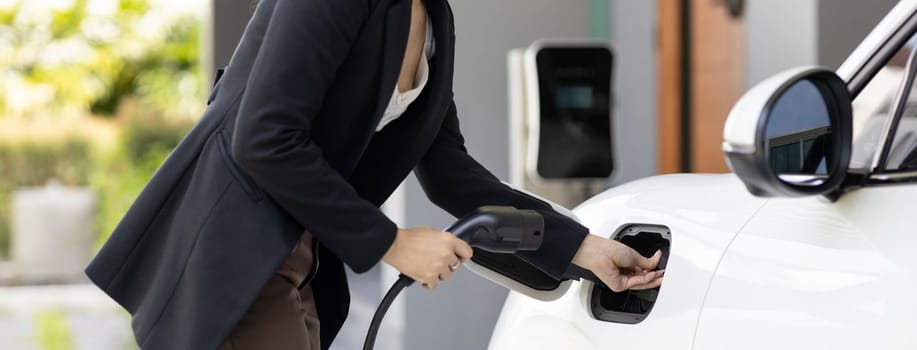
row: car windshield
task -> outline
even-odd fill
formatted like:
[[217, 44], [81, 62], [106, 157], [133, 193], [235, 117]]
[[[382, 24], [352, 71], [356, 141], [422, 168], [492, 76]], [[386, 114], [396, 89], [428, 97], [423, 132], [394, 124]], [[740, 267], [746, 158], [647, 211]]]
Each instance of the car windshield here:
[[[891, 115], [896, 98], [906, 74], [905, 67], [910, 53], [917, 45], [917, 36], [912, 36], [910, 40], [881, 68], [863, 89], [853, 103], [853, 150], [850, 163], [850, 169], [873, 169], [876, 153], [881, 147], [884, 133]], [[915, 113], [917, 109], [907, 108], [905, 113]], [[917, 98], [917, 95], [911, 94], [908, 100]]]

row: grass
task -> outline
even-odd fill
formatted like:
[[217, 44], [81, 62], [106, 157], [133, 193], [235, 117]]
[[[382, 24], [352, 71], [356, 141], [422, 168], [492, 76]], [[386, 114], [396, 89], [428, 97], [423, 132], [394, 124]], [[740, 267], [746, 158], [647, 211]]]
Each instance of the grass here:
[[34, 336], [39, 349], [44, 350], [70, 350], [74, 349], [74, 344], [72, 335], [66, 321], [66, 315], [60, 311], [50, 310], [37, 314], [34, 320]]

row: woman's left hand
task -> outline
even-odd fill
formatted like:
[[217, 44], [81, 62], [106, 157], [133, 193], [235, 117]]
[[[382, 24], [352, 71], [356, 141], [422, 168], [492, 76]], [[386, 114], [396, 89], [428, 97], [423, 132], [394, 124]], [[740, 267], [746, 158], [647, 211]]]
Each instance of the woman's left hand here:
[[637, 290], [654, 288], [661, 285], [664, 270], [653, 271], [659, 263], [661, 256], [661, 251], [657, 251], [651, 258], [644, 257], [631, 248], [619, 242], [594, 235], [587, 235], [573, 259], [573, 263], [583, 268], [590, 270], [613, 291], [618, 292], [626, 290]]

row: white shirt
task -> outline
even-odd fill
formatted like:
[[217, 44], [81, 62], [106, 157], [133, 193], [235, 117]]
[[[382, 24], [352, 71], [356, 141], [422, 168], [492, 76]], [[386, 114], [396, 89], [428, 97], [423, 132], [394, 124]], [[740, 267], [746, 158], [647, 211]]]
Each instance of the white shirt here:
[[424, 47], [421, 58], [419, 62], [414, 81], [415, 88], [402, 93], [398, 91], [398, 86], [396, 85], [392, 96], [380, 122], [376, 128], [376, 132], [380, 131], [387, 125], [401, 116], [407, 109], [418, 97], [425, 87], [429, 79], [429, 59], [435, 54], [435, 48], [431, 22], [428, 15]]

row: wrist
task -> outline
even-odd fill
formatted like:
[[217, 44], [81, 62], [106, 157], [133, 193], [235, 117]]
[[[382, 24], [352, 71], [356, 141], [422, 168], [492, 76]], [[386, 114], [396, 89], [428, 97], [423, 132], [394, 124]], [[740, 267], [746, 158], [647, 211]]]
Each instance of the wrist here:
[[577, 265], [582, 268], [586, 269], [593, 270], [595, 266], [595, 262], [600, 260], [600, 256], [602, 253], [601, 244], [604, 240], [597, 236], [591, 234], [587, 234], [576, 253], [573, 259], [572, 263]]
[[384, 254], [381, 260], [387, 264], [394, 266], [394, 258], [397, 254], [399, 238], [402, 232], [401, 227], [396, 229], [395, 237], [390, 245]]

